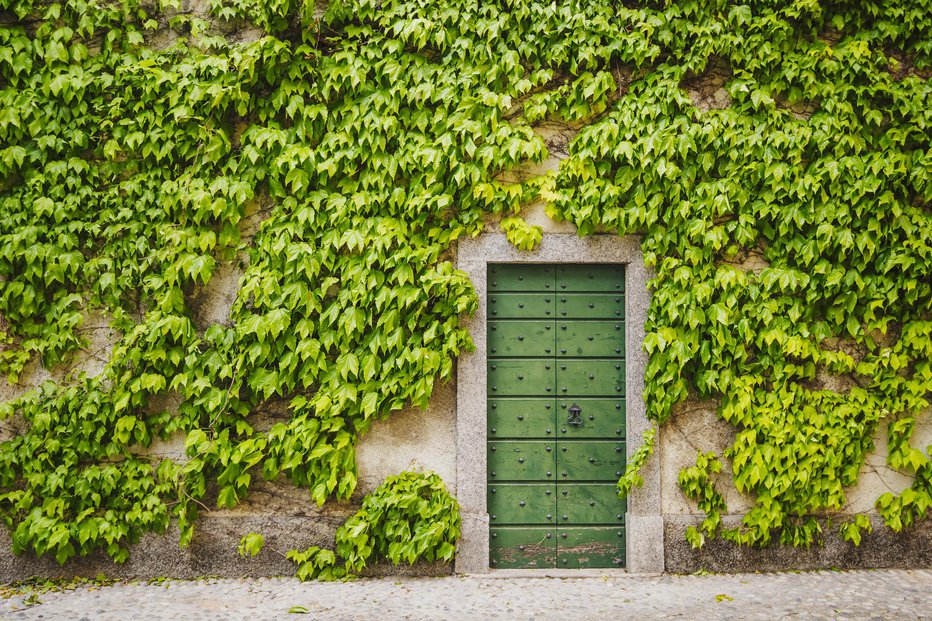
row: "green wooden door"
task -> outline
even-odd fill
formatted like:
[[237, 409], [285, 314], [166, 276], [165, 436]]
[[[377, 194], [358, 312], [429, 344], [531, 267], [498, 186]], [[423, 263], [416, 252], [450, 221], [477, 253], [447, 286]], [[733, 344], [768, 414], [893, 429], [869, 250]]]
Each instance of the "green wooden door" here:
[[490, 517], [490, 561], [492, 568], [624, 567], [625, 533], [625, 502], [617, 497], [616, 483], [625, 466], [624, 270], [620, 265], [571, 265], [503, 264], [488, 266], [488, 509]]

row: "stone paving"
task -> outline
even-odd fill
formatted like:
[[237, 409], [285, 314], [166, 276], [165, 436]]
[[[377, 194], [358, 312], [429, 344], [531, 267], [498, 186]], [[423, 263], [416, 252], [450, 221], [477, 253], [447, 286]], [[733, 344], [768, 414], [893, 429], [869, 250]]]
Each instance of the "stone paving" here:
[[770, 620], [785, 619], [890, 619], [895, 620], [932, 619], [932, 570], [880, 570], [867, 571], [647, 577], [616, 574], [542, 578], [518, 576], [367, 579], [338, 583], [301, 583], [292, 578], [119, 583], [106, 586], [85, 585], [63, 590], [46, 591], [7, 587], [0, 603], [0, 618], [14, 620], [120, 621], [165, 620], [227, 620], [302, 619], [382, 621], [396, 619], [428, 620], [485, 619], [572, 621], [630, 619]]

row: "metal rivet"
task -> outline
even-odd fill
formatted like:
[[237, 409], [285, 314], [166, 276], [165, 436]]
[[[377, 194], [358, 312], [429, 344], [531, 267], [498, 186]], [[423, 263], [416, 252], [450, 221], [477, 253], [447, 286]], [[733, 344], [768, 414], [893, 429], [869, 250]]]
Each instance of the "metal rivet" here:
[[565, 513], [563, 516], [562, 514], [562, 519], [564, 520], [568, 520], [568, 517]]
[[497, 404], [493, 404], [491, 405], [492, 409], [497, 409]]
[[524, 277], [522, 276], [520, 276], [518, 277], [519, 281], [523, 281]]
[[561, 315], [564, 316], [568, 315], [566, 310], [562, 310], [564, 311], [561, 311]]
[[551, 365], [545, 365], [545, 370], [549, 370], [551, 369]]
[[562, 452], [567, 452], [567, 447], [561, 447]]
[[563, 472], [562, 475], [563, 477], [567, 477], [568, 475], [568, 473], [567, 472]]
[[547, 533], [546, 536], [547, 540], [548, 539], [552, 538], [552, 533]]
[[496, 348], [492, 348], [491, 351], [492, 353], [496, 353], [497, 351], [497, 349]]
[[590, 464], [596, 463], [594, 462], [597, 461], [593, 458], [591, 456], [588, 460]]
[[616, 471], [616, 476], [619, 476], [620, 477], [622, 473], [621, 471]]
[[567, 431], [565, 427], [561, 429], [562, 433], [566, 433], [566, 431]]
[[620, 386], [616, 386], [616, 392], [621, 392], [622, 388]]
[[546, 431], [546, 434], [549, 435], [552, 433], [552, 430], [548, 428]]
[[594, 416], [593, 415], [589, 415], [589, 420], [594, 420]]
[[590, 309], [594, 308], [594, 304], [593, 303], [589, 303], [588, 306]]
[[[567, 538], [567, 533], [562, 533], [562, 538]], [[566, 562], [565, 558], [563, 562], [566, 563]]]
[[547, 520], [552, 519], [552, 515], [551, 514], [547, 514], [546, 517]]
[[493, 325], [492, 327], [491, 325], [491, 330], [494, 331], [496, 331], [497, 327]]
[[545, 302], [548, 303], [551, 301], [551, 298], [547, 297], [549, 298], [545, 298]]
[[620, 410], [622, 406], [621, 405], [619, 402], [615, 407], [616, 410]]
[[620, 297], [616, 297], [618, 298], [615, 298], [615, 302], [618, 303], [622, 302]]
[[619, 348], [615, 348], [615, 353], [620, 353], [621, 351], [621, 349]]
[[493, 391], [497, 391], [497, 386], [494, 386], [493, 384], [492, 389]]
[[523, 304], [525, 303], [520, 303], [519, 302], [518, 307], [523, 309], [525, 305]]
[[524, 376], [522, 375], [518, 375], [517, 378], [519, 380], [523, 380], [524, 378]]
[[[545, 353], [551, 353], [551, 349], [550, 348], [546, 348], [545, 351]], [[547, 368], [549, 369], [550, 367], [548, 366]]]
[[595, 506], [595, 502], [594, 500], [590, 500], [589, 502], [589, 506]]
[[519, 506], [524, 507], [526, 505], [525, 501], [520, 501], [519, 504]]
[[491, 514], [491, 519], [497, 519], [497, 515], [493, 514], [492, 516]]
[[562, 495], [566, 496], [568, 495], [568, 491], [566, 490], [562, 490]]
[[546, 325], [545, 330], [549, 331], [551, 328], [551, 326], [547, 326]]
[[497, 368], [497, 365], [493, 364], [492, 366], [491, 364], [491, 369], [494, 370], [498, 369]]
[[[497, 538], [497, 533], [493, 533], [492, 536], [493, 538]], [[493, 559], [492, 563], [494, 564], [495, 562]]]
[[495, 428], [493, 428], [491, 429], [492, 433], [496, 433], [497, 431], [497, 429]]
[[567, 392], [567, 388], [566, 387], [562, 387], [561, 389], [563, 393]]
[[491, 474], [492, 477], [496, 476], [496, 471], [492, 471]]
[[594, 379], [594, 374], [590, 374], [592, 373], [588, 374], [588, 378], [591, 380]]
[[620, 330], [621, 328], [621, 326], [617, 324], [616, 323], [615, 328], [616, 330]]
[[552, 404], [546, 404], [545, 407], [545, 409], [549, 410], [550, 408], [551, 410]]
[[546, 311], [545, 312], [546, 315], [550, 315], [551, 313], [552, 312], [548, 310]]
[[551, 490], [547, 490], [546, 489], [545, 494], [549, 496], [550, 494], [551, 496], [552, 492]]
[[616, 519], [620, 519], [619, 520], [623, 519], [623, 515], [622, 514], [618, 514], [616, 517]]
[[622, 451], [621, 447], [616, 447], [615, 450], [616, 453], [621, 453]]
[[622, 434], [622, 430], [620, 429], [616, 429], [615, 433], [617, 434], [615, 435], [620, 435]]
[[497, 311], [493, 310], [492, 313], [492, 315], [497, 315]]
[[551, 446], [547, 446], [545, 450], [547, 451], [545, 452], [550, 452], [552, 451], [552, 447]]
[[565, 289], [567, 285], [565, 284], [567, 283], [561, 283], [561, 288]]
[[491, 302], [495, 303], [497, 299], [498, 298], [492, 297], [491, 300]]
[[546, 391], [549, 392], [553, 391], [552, 390], [552, 387], [546, 387]]
[[565, 349], [561, 349], [561, 354], [566, 354], [567, 352], [567, 350]]
[[622, 312], [619, 310], [615, 312], [616, 316], [621, 316]]
[[566, 409], [567, 408], [567, 404], [565, 403], [561, 403], [561, 407], [562, 409]]
[[562, 325], [561, 328], [563, 330], [567, 330], [567, 326], [566, 325]]
[[621, 284], [619, 283], [618, 282], [615, 286], [616, 289], [620, 289], [621, 288]]
[[594, 337], [593, 336], [589, 336], [588, 339], [589, 341], [593, 341], [594, 339]]
[[552, 476], [552, 474], [549, 470], [548, 472], [547, 470], [546, 475], [548, 477]]
[[518, 336], [517, 338], [518, 340], [524, 342], [522, 341], [526, 338], [523, 336]]
[[522, 415], [520, 415], [516, 418], [520, 421], [522, 421], [524, 420], [524, 416]]
[[621, 365], [620, 364], [616, 364], [618, 365], [615, 365], [616, 370], [620, 370], [621, 369]]
[[565, 364], [561, 364], [561, 370], [566, 370], [566, 366]]
[[525, 546], [523, 545], [519, 545], [518, 548], [520, 551], [524, 551], [525, 550]]
[[521, 457], [523, 458], [519, 458], [518, 461], [519, 463], [523, 463], [525, 462], [525, 458]]
[[497, 451], [496, 450], [496, 447], [494, 446], [489, 449], [493, 452]]

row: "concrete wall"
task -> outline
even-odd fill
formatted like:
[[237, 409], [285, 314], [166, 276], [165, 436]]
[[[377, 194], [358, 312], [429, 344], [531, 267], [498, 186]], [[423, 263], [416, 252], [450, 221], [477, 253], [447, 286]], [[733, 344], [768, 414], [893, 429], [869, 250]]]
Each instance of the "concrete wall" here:
[[[457, 385], [453, 382], [438, 385], [427, 411], [408, 409], [375, 423], [361, 440], [357, 452], [360, 486], [354, 499], [319, 508], [311, 502], [308, 492], [284, 482], [256, 482], [246, 500], [232, 510], [213, 510], [202, 515], [192, 547], [179, 551], [177, 531], [145, 537], [122, 567], [99, 557], [75, 560], [60, 568], [54, 560], [12, 556], [8, 532], [0, 528], [0, 580], [22, 579], [32, 575], [54, 577], [107, 575], [115, 577], [280, 575], [293, 573], [295, 567], [282, 556], [287, 549], [331, 544], [336, 527], [357, 509], [361, 495], [377, 486], [385, 477], [413, 467], [437, 471], [454, 494], [484, 499], [484, 488], [464, 487], [456, 472], [478, 467], [456, 457], [465, 435], [476, 432], [457, 417]], [[700, 551], [693, 551], [684, 540], [685, 527], [696, 524], [703, 518], [676, 485], [679, 469], [692, 465], [698, 450], [720, 453], [733, 439], [734, 429], [715, 415], [716, 403], [691, 401], [680, 405], [671, 423], [663, 429], [656, 453], [646, 472], [648, 484], [638, 492], [645, 519], [631, 521], [629, 528], [643, 544], [640, 558], [660, 558], [659, 563], [642, 565], [641, 571], [691, 572], [697, 570], [744, 571], [838, 567], [901, 567], [932, 566], [932, 527], [927, 523], [899, 536], [880, 524], [875, 515], [875, 533], [865, 537], [860, 549], [838, 539], [835, 529], [826, 529], [826, 546], [805, 550], [774, 547], [764, 550], [738, 548], [720, 541], [710, 542]], [[89, 315], [81, 329], [91, 344], [70, 363], [48, 371], [34, 364], [14, 387], [0, 380], [0, 401], [7, 400], [50, 379], [62, 382], [70, 371], [101, 372], [115, 340], [104, 315]], [[885, 467], [885, 428], [877, 433], [876, 449], [863, 466], [858, 484], [848, 491], [846, 513], [871, 512], [875, 497], [887, 490], [897, 492], [911, 485], [911, 478]], [[208, 286], [191, 300], [200, 327], [227, 321], [242, 271], [233, 264], [222, 265]], [[566, 155], [575, 127], [548, 123], [538, 129], [553, 156], [542, 164], [523, 167], [502, 179], [518, 180], [555, 169]], [[688, 82], [684, 87], [701, 110], [726, 107], [730, 102], [723, 88], [728, 68], [714, 65], [711, 71]], [[521, 212], [530, 224], [540, 225], [549, 239], [575, 237], [574, 226], [551, 221], [541, 203], [534, 203]], [[727, 524], [736, 524], [753, 502], [733, 489], [726, 460], [720, 487], [733, 514], [725, 518]], [[234, 552], [240, 537], [253, 530], [264, 534], [267, 544], [258, 557], [244, 561]], [[139, 452], [155, 459], [185, 459], [181, 436]], [[450, 565], [422, 565], [409, 569], [379, 565], [371, 573], [402, 571], [428, 574], [450, 572]], [[913, 444], [919, 449], [932, 443], [932, 413], [922, 419]], [[480, 515], [467, 515], [464, 532], [474, 537], [488, 530]], [[17, 432], [17, 421], [0, 421], [0, 440]], [[759, 257], [751, 256], [737, 267], [758, 272], [764, 265]], [[471, 324], [475, 339], [485, 339], [482, 319]], [[483, 563], [481, 553], [463, 567], [472, 571]], [[490, 221], [486, 232], [496, 234], [497, 226]], [[248, 225], [253, 231], [260, 216], [254, 216]], [[203, 3], [195, 2], [191, 5], [201, 10]], [[572, 254], [555, 260], [573, 260]], [[632, 433], [631, 448], [638, 446]], [[484, 466], [478, 479], [484, 483]]]

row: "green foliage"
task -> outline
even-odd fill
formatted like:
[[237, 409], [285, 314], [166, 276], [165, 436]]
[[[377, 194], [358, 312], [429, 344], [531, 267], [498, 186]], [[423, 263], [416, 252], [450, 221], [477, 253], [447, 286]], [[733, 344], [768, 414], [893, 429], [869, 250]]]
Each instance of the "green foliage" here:
[[500, 226], [510, 243], [520, 250], [531, 251], [542, 241], [542, 227], [529, 225], [523, 218], [517, 217], [505, 217], [500, 220]]
[[333, 580], [355, 575], [362, 571], [369, 562], [388, 559], [396, 566], [403, 561], [412, 566], [418, 560], [452, 562], [461, 522], [458, 503], [448, 492], [439, 476], [431, 472], [424, 473], [407, 471], [387, 479], [372, 493], [364, 497], [361, 508], [336, 530], [336, 550], [332, 551], [314, 546], [303, 551], [293, 550], [288, 552], [288, 558], [298, 565], [297, 575], [302, 580]]
[[639, 474], [647, 459], [653, 454], [656, 431], [656, 427], [651, 427], [642, 434], [642, 443], [634, 453], [627, 461], [626, 468], [619, 480], [617, 486], [619, 497], [623, 498], [628, 496], [633, 488], [643, 486], [643, 479]]
[[237, 552], [241, 557], [246, 558], [248, 555], [254, 557], [260, 553], [264, 545], [264, 537], [259, 533], [255, 533], [253, 532], [243, 536], [240, 541], [237, 547]]
[[[729, 450], [737, 487], [757, 501], [734, 540], [765, 545], [778, 531], [782, 540], [806, 545], [819, 534], [807, 516], [841, 509], [880, 423], [890, 423], [891, 465], [916, 477], [907, 491], [878, 498], [877, 509], [896, 530], [927, 517], [932, 479], [929, 457], [908, 443], [932, 393], [932, 231], [930, 165], [932, 14], [928, 0], [852, 2], [618, 2], [335, 1], [320, 15], [312, 2], [213, 0], [218, 21], [248, 19], [268, 34], [239, 44], [218, 36], [170, 3], [0, 0], [0, 372], [15, 382], [33, 360], [51, 368], [86, 345], [81, 326], [89, 311], [108, 313], [122, 337], [101, 375], [50, 383], [0, 407], [21, 433], [0, 445], [0, 518], [12, 529], [14, 549], [67, 558], [100, 549], [123, 561], [129, 543], [178, 519], [184, 544], [190, 540], [200, 503], [235, 506], [257, 477], [290, 479], [318, 502], [350, 496], [356, 487], [355, 444], [374, 420], [410, 404], [426, 405], [436, 381], [451, 378], [455, 357], [472, 345], [461, 318], [477, 309], [474, 289], [447, 259], [457, 238], [480, 233], [490, 216], [512, 216], [539, 192], [552, 216], [575, 224], [581, 232], [641, 233], [646, 261], [656, 269], [645, 347], [650, 357], [644, 394], [651, 419], [662, 425], [688, 394], [720, 401], [719, 414], [739, 430]], [[501, 172], [548, 155], [534, 123], [558, 118], [582, 127], [557, 173], [522, 184], [503, 183]], [[242, 260], [246, 265], [228, 323], [200, 325], [192, 303], [211, 283], [217, 268]], [[711, 61], [728, 69], [729, 108], [700, 112], [681, 88], [704, 72]], [[188, 459], [152, 464], [144, 456], [146, 446], [183, 434]], [[534, 248], [540, 231], [508, 217], [501, 226], [518, 247]], [[274, 407], [286, 413], [270, 430], [255, 429], [253, 412]], [[715, 460], [709, 459], [687, 478], [698, 500]], [[619, 485], [623, 492], [636, 482], [636, 463]], [[747, 270], [749, 256], [767, 267]]]

